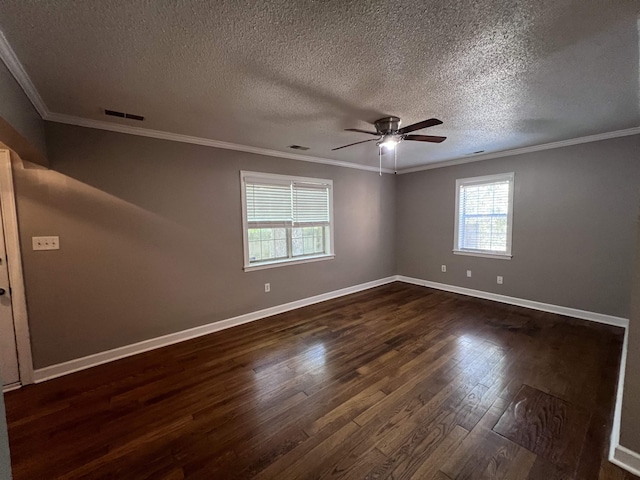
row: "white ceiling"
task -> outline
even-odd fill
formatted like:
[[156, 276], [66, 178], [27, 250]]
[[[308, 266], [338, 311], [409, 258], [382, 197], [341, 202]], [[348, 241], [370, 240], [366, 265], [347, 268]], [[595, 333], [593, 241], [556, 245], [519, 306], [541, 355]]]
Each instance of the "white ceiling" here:
[[[378, 164], [375, 142], [333, 152], [331, 148], [369, 138], [343, 128], [373, 128], [366, 124], [386, 115], [400, 115], [404, 126], [434, 116], [445, 124], [415, 133], [448, 136], [443, 144], [404, 142], [398, 150], [398, 167], [405, 168], [459, 158], [479, 150], [490, 153], [640, 126], [639, 28], [640, 2], [636, 0], [563, 0], [323, 1], [159, 1], [0, 0], [0, 27], [50, 112], [288, 152], [291, 143], [311, 147], [307, 155], [373, 166]], [[103, 116], [104, 107], [146, 116], [143, 123]]]

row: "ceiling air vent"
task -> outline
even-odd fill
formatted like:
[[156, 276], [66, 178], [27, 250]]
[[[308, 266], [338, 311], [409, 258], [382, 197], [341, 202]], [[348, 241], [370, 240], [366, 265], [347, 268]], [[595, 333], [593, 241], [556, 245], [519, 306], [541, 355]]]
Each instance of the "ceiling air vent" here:
[[303, 150], [303, 151], [311, 149], [309, 148], [311, 147], [307, 147], [298, 145], [291, 145], [287, 147], [292, 149], [299, 150]]
[[465, 156], [475, 155], [480, 154], [485, 152], [485, 150], [481, 150], [477, 151], [465, 154]]
[[130, 119], [139, 121], [143, 121], [144, 120], [144, 116], [137, 115], [133, 114], [110, 110], [105, 109], [104, 111], [105, 115], [113, 116], [117, 117]]

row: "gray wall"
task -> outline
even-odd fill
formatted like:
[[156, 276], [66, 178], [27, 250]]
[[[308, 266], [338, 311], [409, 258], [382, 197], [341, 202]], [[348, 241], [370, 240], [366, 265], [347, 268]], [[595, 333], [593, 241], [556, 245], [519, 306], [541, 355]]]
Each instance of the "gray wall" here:
[[[57, 124], [46, 123], [46, 134], [51, 170], [31, 165], [14, 169], [32, 343], [35, 368], [40, 368], [124, 345], [393, 275], [395, 271], [395, 234], [392, 228], [395, 212], [395, 180], [393, 176], [321, 164], [282, 159]], [[241, 218], [240, 170], [247, 170], [326, 178], [334, 180], [335, 259], [244, 273]], [[33, 252], [29, 240], [36, 235], [60, 235], [60, 251]], [[265, 282], [271, 282], [271, 294], [264, 293]]]
[[620, 444], [636, 452], [640, 452], [640, 335], [640, 216], [637, 223], [638, 238], [634, 263], [635, 269], [634, 283], [632, 291], [632, 308], [628, 341], [628, 350], [621, 423], [621, 435]]
[[0, 60], [0, 117], [4, 118], [15, 129], [28, 141], [43, 153], [46, 153], [46, 147], [44, 129], [44, 123], [26, 95], [4, 64]]
[[[430, 170], [398, 176], [397, 217], [398, 273], [406, 276], [621, 317], [629, 317], [632, 267], [636, 236], [635, 225], [640, 187], [640, 135], [626, 137]], [[512, 260], [503, 260], [453, 255], [455, 179], [515, 171], [515, 185]], [[504, 276], [504, 285], [496, 285], [496, 275]], [[448, 265], [446, 274], [439, 271], [442, 264]], [[466, 278], [466, 269], [472, 270], [472, 278]]]
[[[11, 467], [9, 451], [9, 445], [7, 433], [7, 428], [5, 416], [4, 400], [2, 391], [0, 391], [0, 480], [9, 480], [12, 478], [11, 471]], [[0, 380], [0, 386], [2, 383]]]

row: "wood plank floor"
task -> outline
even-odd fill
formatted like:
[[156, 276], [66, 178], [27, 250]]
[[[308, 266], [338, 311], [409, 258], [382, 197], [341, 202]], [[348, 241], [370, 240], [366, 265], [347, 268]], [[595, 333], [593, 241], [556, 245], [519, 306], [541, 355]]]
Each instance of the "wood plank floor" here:
[[142, 479], [443, 479], [635, 479], [606, 460], [623, 334], [621, 329], [400, 283], [393, 283], [98, 367], [6, 394], [6, 404], [15, 479], [84, 478]]

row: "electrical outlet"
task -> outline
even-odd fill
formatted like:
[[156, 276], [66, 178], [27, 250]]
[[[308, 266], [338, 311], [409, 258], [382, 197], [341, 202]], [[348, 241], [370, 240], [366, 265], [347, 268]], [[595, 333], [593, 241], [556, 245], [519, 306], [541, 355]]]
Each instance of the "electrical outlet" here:
[[60, 249], [59, 242], [59, 236], [40, 236], [38, 237], [32, 237], [32, 244], [33, 250], [56, 250]]
[[503, 277], [501, 276], [497, 276], [497, 284], [503, 284]]
[[441, 268], [441, 272], [446, 272], [446, 265], [442, 265]]
[[466, 273], [467, 277], [472, 277], [472, 272], [471, 270], [467, 270]]
[[265, 293], [269, 293], [270, 291], [270, 283], [265, 283], [264, 288]]

